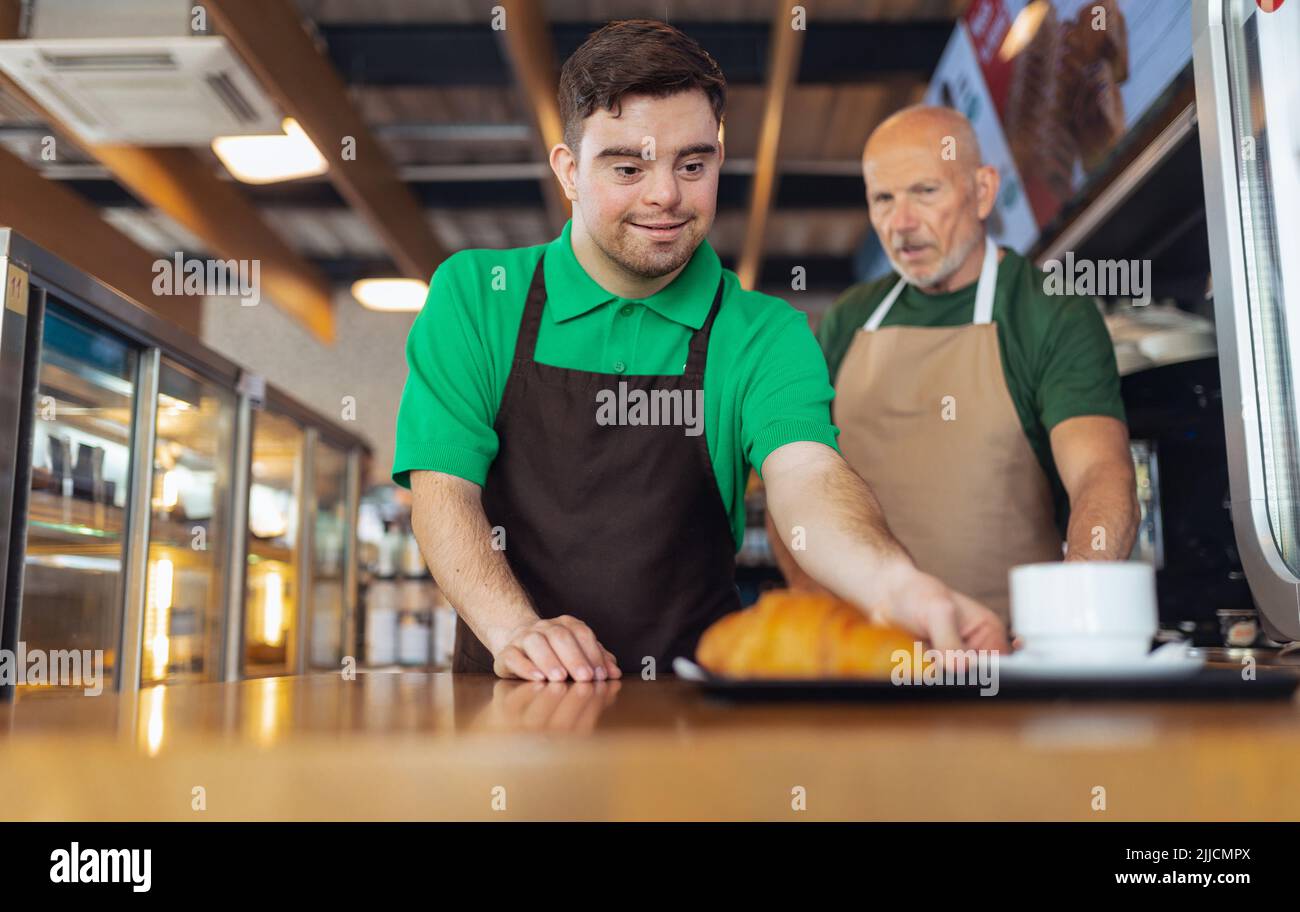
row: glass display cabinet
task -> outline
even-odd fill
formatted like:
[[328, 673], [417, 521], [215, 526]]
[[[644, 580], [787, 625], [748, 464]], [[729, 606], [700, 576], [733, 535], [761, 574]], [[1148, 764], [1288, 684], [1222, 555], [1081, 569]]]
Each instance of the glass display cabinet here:
[[313, 448], [312, 487], [314, 497], [310, 517], [312, 561], [309, 668], [340, 668], [348, 635], [346, 628], [348, 614], [347, 593], [356, 587], [348, 570], [355, 550], [350, 532], [356, 524], [350, 519], [349, 496], [355, 482], [347, 450], [319, 438]]
[[284, 674], [291, 662], [291, 638], [295, 629], [293, 608], [297, 601], [299, 556], [298, 505], [302, 495], [303, 429], [294, 419], [267, 410], [255, 415], [252, 442], [251, 480], [248, 503], [247, 587], [244, 629], [245, 667], [252, 674]]
[[1300, 211], [1295, 204], [1300, 197], [1300, 96], [1294, 90], [1295, 61], [1300, 58], [1300, 3], [1289, 3], [1267, 12], [1253, 0], [1207, 0], [1193, 4], [1195, 78], [1213, 278], [1233, 519], [1242, 563], [1265, 628], [1275, 641], [1300, 640], [1300, 402], [1297, 398], [1297, 371], [1300, 367], [1300, 258]]
[[234, 393], [167, 358], [161, 360], [155, 436], [146, 604], [144, 617], [142, 681], [219, 680], [225, 561], [230, 539], [229, 503], [232, 490], [231, 473], [237, 399]]
[[[68, 654], [102, 658], [102, 688], [130, 691], [149, 684], [225, 680], [337, 667], [354, 649], [357, 604], [356, 521], [365, 444], [359, 438], [246, 372], [175, 326], [13, 233], [0, 227], [0, 276], [4, 283], [0, 349], [0, 647], [22, 656]], [[61, 686], [58, 680], [0, 681], [0, 699], [14, 695], [14, 684]]]
[[32, 424], [31, 476], [27, 509], [27, 545], [23, 561], [25, 596], [35, 609], [24, 613], [17, 631], [27, 650], [102, 650], [104, 675], [115, 674], [120, 633], [119, 607], [125, 562], [133, 403], [140, 360], [138, 352], [120, 337], [102, 334], [55, 299], [47, 303], [42, 324], [42, 359], [36, 373], [36, 419]]

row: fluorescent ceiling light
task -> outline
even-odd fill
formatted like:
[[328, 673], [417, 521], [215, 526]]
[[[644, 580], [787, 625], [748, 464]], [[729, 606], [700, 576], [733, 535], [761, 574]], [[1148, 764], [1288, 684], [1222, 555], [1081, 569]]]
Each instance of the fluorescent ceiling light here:
[[225, 136], [215, 138], [210, 146], [232, 176], [245, 183], [262, 184], [295, 179], [322, 174], [328, 170], [327, 162], [306, 134], [293, 118], [285, 118], [282, 124], [283, 135]]
[[352, 296], [364, 307], [379, 311], [419, 311], [423, 306], [428, 293], [427, 283], [415, 279], [397, 278], [369, 278], [356, 281], [351, 288]]

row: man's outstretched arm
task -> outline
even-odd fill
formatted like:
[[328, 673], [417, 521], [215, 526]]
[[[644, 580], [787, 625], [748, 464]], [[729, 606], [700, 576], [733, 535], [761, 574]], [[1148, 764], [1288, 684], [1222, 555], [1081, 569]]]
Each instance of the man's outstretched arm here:
[[[768, 505], [776, 531], [802, 569], [835, 594], [855, 604], [875, 620], [896, 625], [926, 639], [938, 649], [1009, 649], [1004, 625], [991, 611], [964, 595], [950, 589], [938, 579], [918, 570], [910, 556], [889, 530], [879, 504], [866, 482], [857, 475], [834, 449], [819, 443], [797, 442], [777, 448], [764, 460], [762, 468]], [[801, 548], [791, 547], [795, 527], [802, 527]]]

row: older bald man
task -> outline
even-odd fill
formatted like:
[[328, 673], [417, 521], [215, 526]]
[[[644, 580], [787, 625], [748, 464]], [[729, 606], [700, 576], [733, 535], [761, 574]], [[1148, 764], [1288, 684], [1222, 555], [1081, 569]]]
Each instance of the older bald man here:
[[[848, 288], [820, 323], [818, 334], [835, 386], [833, 414], [843, 454], [878, 496], [890, 528], [923, 568], [1007, 618], [1009, 569], [1016, 564], [1062, 559], [1070, 560], [1125, 559], [1132, 548], [1138, 517], [1128, 436], [1112, 344], [1092, 299], [1046, 294], [1042, 273], [1016, 252], [995, 246], [984, 226], [999, 192], [999, 172], [984, 164], [970, 123], [953, 109], [921, 106], [900, 110], [874, 130], [864, 149], [863, 169], [870, 220], [896, 271], [892, 276]], [[778, 559], [792, 584], [814, 585], [779, 546]]]

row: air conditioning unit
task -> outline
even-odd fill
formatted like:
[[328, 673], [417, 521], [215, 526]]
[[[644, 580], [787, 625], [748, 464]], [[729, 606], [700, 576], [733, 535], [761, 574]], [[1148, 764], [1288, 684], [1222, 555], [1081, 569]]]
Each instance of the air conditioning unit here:
[[[279, 134], [282, 116], [224, 38], [192, 33], [191, 3], [172, 0], [121, 0], [111, 5], [75, 0], [37, 0], [32, 7], [30, 38], [0, 42], [0, 67], [37, 101], [89, 142], [149, 145], [205, 145], [218, 135]], [[120, 34], [130, 28], [141, 37]]]

